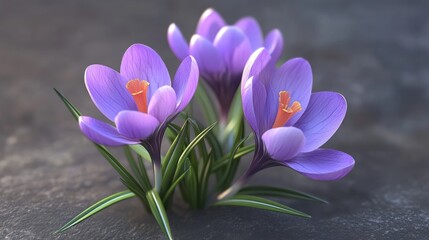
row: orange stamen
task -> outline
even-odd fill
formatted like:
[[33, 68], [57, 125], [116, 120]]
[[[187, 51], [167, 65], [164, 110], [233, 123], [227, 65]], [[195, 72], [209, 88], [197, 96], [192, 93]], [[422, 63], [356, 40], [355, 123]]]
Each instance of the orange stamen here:
[[135, 80], [130, 80], [126, 85], [127, 90], [130, 92], [136, 104], [139, 111], [145, 113], [147, 113], [147, 92], [149, 84], [150, 83], [144, 80], [133, 79]]
[[290, 94], [286, 91], [280, 91], [279, 94], [279, 103], [277, 115], [275, 121], [273, 125], [273, 128], [282, 127], [291, 118], [298, 112], [302, 110], [301, 104], [297, 101], [293, 102], [291, 107], [289, 107], [289, 104], [291, 99]]

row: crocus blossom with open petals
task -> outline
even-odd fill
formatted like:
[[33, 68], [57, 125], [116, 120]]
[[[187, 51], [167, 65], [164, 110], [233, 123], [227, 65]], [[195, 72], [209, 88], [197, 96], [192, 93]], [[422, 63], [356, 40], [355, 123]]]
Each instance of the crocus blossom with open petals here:
[[97, 107], [115, 126], [87, 116], [80, 117], [79, 124], [82, 132], [91, 140], [96, 143], [109, 146], [117, 146], [142, 143], [147, 143], [149, 152], [159, 151], [151, 148], [159, 148], [161, 139], [167, 122], [173, 118], [187, 106], [194, 94], [198, 83], [199, 71], [195, 59], [191, 56], [185, 57], [178, 69], [172, 84], [167, 68], [158, 54], [150, 47], [140, 44], [134, 44], [127, 49], [122, 59], [120, 73], [108, 67], [96, 64], [88, 67], [85, 72], [85, 81], [87, 89], [93, 101]]
[[187, 43], [180, 30], [174, 23], [169, 26], [168, 33], [168, 41], [172, 50], [179, 59], [183, 59], [189, 55], [194, 56], [199, 65], [200, 71], [202, 76], [215, 93], [220, 104], [222, 117], [226, 117], [228, 113], [234, 95], [240, 83], [241, 76], [246, 62], [251, 54], [260, 47], [265, 47], [274, 61], [277, 61], [283, 48], [283, 40], [282, 35], [279, 30], [275, 29], [266, 35], [264, 40], [261, 29], [257, 21], [251, 17], [245, 17], [240, 19], [233, 25], [227, 25], [222, 17], [214, 10], [210, 8], [203, 13], [198, 23], [196, 32], [191, 39], [190, 44]]
[[246, 65], [243, 75], [241, 88], [243, 109], [245, 117], [255, 133], [256, 148], [254, 158], [246, 174], [231, 188], [219, 196], [223, 197], [233, 194], [245, 181], [248, 177], [261, 170], [269, 167], [281, 165], [291, 168], [309, 178], [317, 180], [335, 180], [343, 177], [350, 172], [354, 165], [354, 159], [348, 154], [335, 150], [319, 148], [329, 140], [339, 127], [345, 117], [347, 106], [345, 98], [340, 93], [330, 92], [321, 92], [311, 93], [312, 85], [312, 71], [309, 63], [300, 57], [285, 62], [278, 70], [271, 60], [269, 52], [262, 47], [253, 53]]

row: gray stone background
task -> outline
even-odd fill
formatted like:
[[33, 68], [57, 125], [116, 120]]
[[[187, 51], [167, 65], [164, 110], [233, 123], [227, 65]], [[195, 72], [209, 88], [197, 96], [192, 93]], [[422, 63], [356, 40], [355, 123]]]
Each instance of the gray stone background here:
[[230, 24], [242, 16], [251, 15], [258, 19], [265, 32], [277, 26], [285, 36], [284, 56], [288, 58], [298, 56], [306, 57], [313, 66], [315, 90], [328, 90], [341, 92], [347, 97], [349, 105], [348, 114], [341, 128], [327, 146], [348, 152], [355, 157], [356, 165], [352, 173], [339, 182], [318, 182], [309, 180], [285, 168], [274, 168], [258, 174], [251, 181], [255, 183], [289, 187], [312, 193], [328, 200], [328, 205], [299, 201], [282, 201], [290, 206], [311, 214], [313, 219], [302, 219], [279, 214], [238, 207], [211, 208], [204, 211], [189, 212], [179, 202], [169, 213], [172, 230], [177, 239], [426, 239], [429, 234], [429, 183], [427, 148], [429, 141], [429, 1], [370, 0], [350, 1], [337, 0], [321, 1], [252, 0], [210, 1], [206, 0], [134, 1], [0, 1], [0, 238], [11, 239], [164, 239], [163, 235], [156, 224], [136, 199], [117, 204], [63, 234], [52, 234], [55, 230], [89, 205], [103, 197], [123, 189], [116, 173], [81, 134], [76, 124], [52, 90], [55, 86], [87, 115], [99, 116], [85, 89], [82, 76], [86, 66], [93, 63], [101, 63], [118, 69], [122, 54], [129, 45], [138, 42], [149, 45], [158, 51], [171, 70], [178, 66], [178, 62], [168, 48], [166, 37], [167, 26], [175, 21], [187, 37], [191, 37], [200, 14], [208, 7], [215, 7]]

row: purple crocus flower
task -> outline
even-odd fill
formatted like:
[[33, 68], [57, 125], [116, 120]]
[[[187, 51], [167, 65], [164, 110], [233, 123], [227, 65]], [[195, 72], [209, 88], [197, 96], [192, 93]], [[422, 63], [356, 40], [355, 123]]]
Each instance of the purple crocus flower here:
[[260, 170], [274, 166], [286, 166], [309, 178], [317, 180], [335, 180], [343, 177], [350, 172], [354, 165], [354, 159], [346, 153], [330, 149], [322, 149], [321, 146], [328, 141], [340, 126], [345, 116], [347, 107], [346, 100], [341, 94], [333, 92], [321, 92], [311, 93], [312, 85], [312, 71], [309, 63], [301, 58], [290, 59], [277, 69], [271, 60], [270, 53], [266, 49], [261, 48], [251, 55], [243, 73], [241, 86], [242, 100], [244, 115], [255, 134], [256, 149], [252, 163], [247, 172], [229, 189], [219, 196], [222, 198], [234, 194], [249, 177]]
[[220, 121], [225, 121], [227, 117], [232, 100], [237, 89], [240, 83], [242, 73], [246, 62], [249, 56], [256, 50], [261, 47], [265, 47], [272, 57], [273, 61], [277, 61], [283, 48], [283, 40], [281, 32], [275, 29], [268, 33], [264, 39], [258, 22], [253, 17], [245, 17], [240, 19], [233, 25], [227, 25], [222, 17], [214, 10], [209, 7], [202, 15], [197, 25], [196, 32], [192, 37], [189, 46], [180, 30], [174, 23], [169, 26], [168, 33], [168, 41], [172, 50], [179, 59], [183, 59], [189, 55], [194, 56], [199, 66], [202, 77], [213, 90], [219, 102], [221, 111]]
[[83, 116], [79, 118], [80, 129], [90, 140], [96, 143], [108, 146], [119, 146], [133, 144], [141, 144], [145, 146], [152, 158], [153, 163], [159, 167], [160, 163], [160, 151], [161, 143], [166, 124], [187, 106], [194, 94], [198, 83], [199, 71], [195, 59], [191, 56], [185, 57], [177, 71], [172, 84], [168, 70], [159, 55], [150, 47], [140, 44], [134, 44], [128, 48], [122, 59], [120, 73], [106, 66], [96, 64], [88, 67], [85, 72], [85, 81], [87, 89], [93, 101], [99, 110], [110, 120], [114, 123], [116, 127], [88, 116]]

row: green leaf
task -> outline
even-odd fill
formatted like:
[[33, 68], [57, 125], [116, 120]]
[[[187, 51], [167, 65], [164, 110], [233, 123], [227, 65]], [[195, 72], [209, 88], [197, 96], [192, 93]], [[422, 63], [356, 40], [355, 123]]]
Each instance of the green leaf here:
[[203, 167], [203, 168], [200, 181], [200, 192], [199, 207], [204, 207], [207, 198], [207, 194], [208, 184], [210, 176], [210, 172], [213, 161], [212, 157], [212, 153], [211, 151], [208, 157], [207, 155], [208, 160], [205, 163]]
[[70, 103], [58, 90], [54, 88], [54, 90], [66, 106], [68, 109], [72, 114], [76, 121], [82, 115], [79, 110]]
[[251, 187], [246, 187], [241, 189], [238, 193], [238, 194], [249, 195], [266, 196], [273, 197], [280, 197], [287, 198], [300, 199], [320, 202], [324, 203], [328, 203], [328, 202], [324, 200], [309, 194], [304, 193], [289, 189], [273, 187], [265, 186], [249, 186]]
[[182, 180], [186, 175], [190, 169], [189, 167], [187, 170], [182, 173], [182, 175], [181, 175], [171, 184], [169, 188], [166, 192], [163, 197], [163, 202], [166, 202], [171, 195], [174, 191], [176, 187]]
[[146, 197], [149, 204], [149, 206], [153, 215], [164, 233], [166, 234], [169, 239], [173, 239], [172, 236], [169, 224], [168, 217], [166, 213], [162, 202], [156, 190], [152, 190], [148, 192], [147, 191]]
[[131, 149], [132, 149], [145, 160], [148, 160], [146, 161], [151, 162], [151, 158], [149, 153], [146, 149], [146, 148], [139, 144], [134, 144], [136, 145], [129, 145]]
[[217, 123], [215, 122], [205, 129], [192, 140], [189, 144], [184, 150], [179, 158], [177, 165], [175, 176], [177, 176], [174, 178], [177, 179], [176, 177], [180, 175], [179, 174], [181, 170], [186, 159], [193, 149], [197, 146], [199, 142], [203, 140], [206, 135], [215, 127]]
[[225, 134], [227, 138], [233, 137], [235, 139], [237, 138], [241, 129], [241, 125], [245, 126], [244, 125], [243, 120], [242, 99], [241, 96], [241, 91], [239, 90], [240, 91], [236, 91], [236, 93], [231, 104], [231, 106], [228, 115], [228, 123], [226, 126], [224, 133]]
[[289, 207], [279, 203], [263, 198], [255, 196], [247, 195], [236, 195], [232, 197], [224, 200], [217, 201], [212, 205], [217, 206], [223, 206], [227, 205], [238, 206], [248, 207], [271, 211], [277, 212], [285, 214], [293, 215], [301, 217], [305, 217], [310, 218], [311, 216], [309, 215]]
[[198, 178], [196, 172], [197, 171], [192, 165], [189, 160], [188, 162], [187, 160], [187, 164], [189, 164], [189, 169], [190, 169], [186, 175], [183, 183], [187, 190], [187, 195], [188, 195], [187, 199], [189, 204], [192, 209], [196, 209], [198, 206], [198, 190], [199, 192], [198, 183]]
[[136, 180], [125, 168], [104, 146], [96, 144], [94, 144], [99, 151], [111, 165], [119, 174], [122, 178], [127, 187], [134, 191], [137, 195], [143, 199], [144, 197], [144, 192]]
[[[250, 145], [238, 149], [233, 158], [232, 159], [234, 160], [246, 155], [254, 151], [255, 149], [255, 145]], [[213, 172], [218, 170], [222, 167], [228, 164], [230, 155], [229, 154], [224, 156], [223, 157], [215, 162], [211, 170]]]
[[233, 150], [230, 154], [230, 157], [226, 166], [222, 171], [226, 172], [225, 173], [223, 177], [219, 182], [219, 187], [220, 185], [222, 190], [223, 190], [227, 188], [227, 186], [229, 186], [231, 181], [235, 174], [235, 169], [230, 169], [234, 167], [236, 168], [237, 166], [237, 164], [234, 165], [234, 157], [240, 146], [247, 140], [249, 136], [245, 137], [247, 138], [240, 139], [242, 140], [238, 142]]
[[138, 166], [137, 164], [130, 147], [129, 145], [128, 145], [124, 147], [124, 152], [126, 157], [133, 172], [135, 177], [136, 177], [138, 182], [142, 188], [145, 192], [148, 191], [152, 188], [151, 184], [146, 172], [146, 169], [143, 163], [142, 157], [138, 154]]
[[174, 180], [174, 176], [176, 171], [177, 164], [180, 156], [183, 151], [184, 143], [187, 136], [186, 135], [189, 123], [189, 121], [185, 121], [182, 127], [179, 131], [176, 138], [175, 138], [167, 152], [164, 158], [164, 163], [163, 161], [162, 167], [163, 179], [161, 184], [160, 195], [163, 196]]
[[88, 208], [86, 209], [67, 223], [62, 227], [55, 232], [62, 232], [70, 228], [84, 220], [104, 209], [114, 204], [119, 202], [136, 196], [133, 192], [127, 190], [109, 196], [99, 201]]
[[207, 123], [212, 123], [216, 122], [218, 118], [216, 109], [214, 105], [213, 106], [213, 101], [209, 98], [209, 94], [208, 94], [203, 82], [201, 80], [198, 85], [198, 87], [195, 94], [197, 101], [200, 105], [200, 107], [203, 112]]
[[180, 131], [180, 127], [172, 123], [168, 123], [167, 126], [167, 128], [165, 132], [165, 136], [167, 137], [170, 142], [173, 142], [174, 140], [177, 136], [179, 131]]

